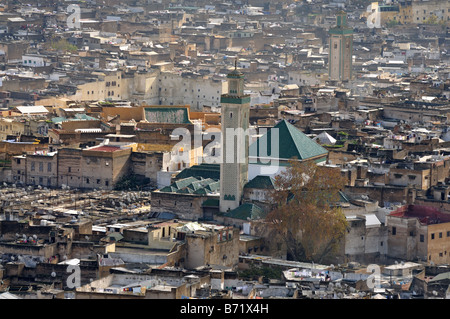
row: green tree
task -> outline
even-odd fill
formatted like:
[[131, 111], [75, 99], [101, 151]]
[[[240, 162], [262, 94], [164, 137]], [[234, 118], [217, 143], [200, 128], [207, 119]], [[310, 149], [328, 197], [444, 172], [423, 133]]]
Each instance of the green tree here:
[[288, 253], [293, 260], [320, 263], [334, 255], [337, 251], [344, 236], [347, 225], [346, 219], [338, 203], [340, 199], [340, 190], [346, 185], [339, 169], [332, 169], [316, 165], [312, 162], [293, 162], [288, 169], [275, 178], [275, 189], [270, 196], [275, 208], [266, 216], [266, 223], [276, 235], [281, 237], [286, 245]]
[[74, 45], [70, 44], [66, 39], [60, 39], [57, 41], [52, 41], [50, 47], [54, 50], [58, 51], [71, 52], [75, 52], [79, 49]]
[[399, 23], [397, 20], [388, 20], [390, 21], [386, 22], [386, 26], [387, 28], [391, 28], [396, 26], [400, 24]]
[[425, 24], [438, 24], [438, 20], [437, 16], [433, 14], [433, 15], [430, 16], [425, 22]]

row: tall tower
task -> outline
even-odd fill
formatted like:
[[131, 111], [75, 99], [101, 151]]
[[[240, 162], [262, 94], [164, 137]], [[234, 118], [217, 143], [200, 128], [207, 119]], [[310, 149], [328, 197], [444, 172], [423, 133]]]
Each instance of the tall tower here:
[[338, 81], [343, 82], [351, 80], [352, 76], [352, 64], [353, 42], [353, 31], [347, 24], [347, 16], [345, 12], [342, 11], [338, 13], [336, 18], [337, 22], [336, 26], [329, 30], [329, 35], [330, 39], [329, 46], [329, 81]]
[[237, 62], [236, 60], [234, 70], [228, 74], [228, 93], [221, 96], [221, 123], [222, 145], [222, 161], [220, 167], [220, 200], [219, 207], [221, 213], [239, 207], [243, 192], [243, 188], [248, 179], [248, 155], [249, 139], [247, 135], [249, 126], [250, 96], [244, 94], [244, 75], [237, 70]]

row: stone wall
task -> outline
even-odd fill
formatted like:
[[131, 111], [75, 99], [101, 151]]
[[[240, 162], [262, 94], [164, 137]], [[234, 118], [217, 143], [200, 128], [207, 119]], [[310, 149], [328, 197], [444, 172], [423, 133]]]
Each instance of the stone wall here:
[[221, 236], [220, 232], [213, 232], [210, 234], [186, 234], [187, 247], [186, 262], [185, 264], [186, 268], [194, 268], [205, 265], [216, 265], [228, 267], [233, 267], [238, 264], [239, 252], [239, 229], [235, 228], [231, 228], [227, 230], [222, 231], [231, 235], [231, 238], [225, 239], [226, 235], [222, 234]]
[[153, 191], [151, 198], [151, 208], [152, 212], [168, 212], [173, 213], [179, 216], [179, 218], [190, 220], [197, 220], [203, 217], [203, 213], [202, 204], [207, 198], [211, 198], [211, 196], [207, 196], [187, 194], [167, 193], [162, 192], [158, 191]]
[[371, 200], [378, 201], [381, 207], [385, 207], [389, 203], [402, 203], [404, 200], [407, 203], [413, 203], [415, 199], [415, 189], [409, 189], [406, 187], [384, 186], [379, 186], [369, 185], [367, 186], [361, 186], [345, 187], [345, 193], [351, 195], [367, 195]]

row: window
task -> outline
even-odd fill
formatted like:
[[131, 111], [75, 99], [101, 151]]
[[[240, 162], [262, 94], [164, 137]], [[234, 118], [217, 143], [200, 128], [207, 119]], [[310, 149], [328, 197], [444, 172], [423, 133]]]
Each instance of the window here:
[[440, 238], [444, 237], [442, 236], [442, 232], [439, 233], [439, 238]]
[[450, 231], [447, 231], [447, 237], [450, 237]]
[[420, 242], [424, 242], [424, 236], [422, 233], [420, 236]]
[[396, 227], [392, 227], [392, 235], [396, 235]]
[[68, 167], [68, 171], [70, 174], [71, 170], [71, 167]]
[[435, 234], [433, 232], [431, 235], [431, 236], [432, 241], [435, 237]]
[[43, 162], [39, 162], [39, 171], [42, 172], [43, 172]]
[[91, 183], [90, 182], [89, 178], [87, 178], [86, 181], [87, 184]]
[[52, 163], [48, 163], [48, 167], [47, 168], [48, 172], [51, 172], [52, 168]]

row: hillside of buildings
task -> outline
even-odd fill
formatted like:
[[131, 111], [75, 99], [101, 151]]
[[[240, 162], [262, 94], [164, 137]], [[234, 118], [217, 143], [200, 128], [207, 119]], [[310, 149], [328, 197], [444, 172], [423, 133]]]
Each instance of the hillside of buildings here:
[[[0, 299], [444, 299], [450, 299], [450, 6], [447, 1], [397, 0], [384, 1], [350, 0], [261, 1], [144, 0], [60, 1], [5, 0], [0, 7]], [[346, 228], [335, 252], [320, 260], [297, 260], [282, 236], [273, 236], [267, 217], [276, 207], [272, 196], [277, 189], [277, 177], [288, 170], [292, 162], [313, 163], [327, 172], [338, 172], [345, 183], [333, 205], [345, 216]], [[226, 163], [220, 160], [242, 147], [243, 161]], [[243, 129], [248, 135], [236, 137], [237, 144], [226, 139], [228, 129]], [[268, 137], [274, 143], [269, 154], [260, 147]]]

